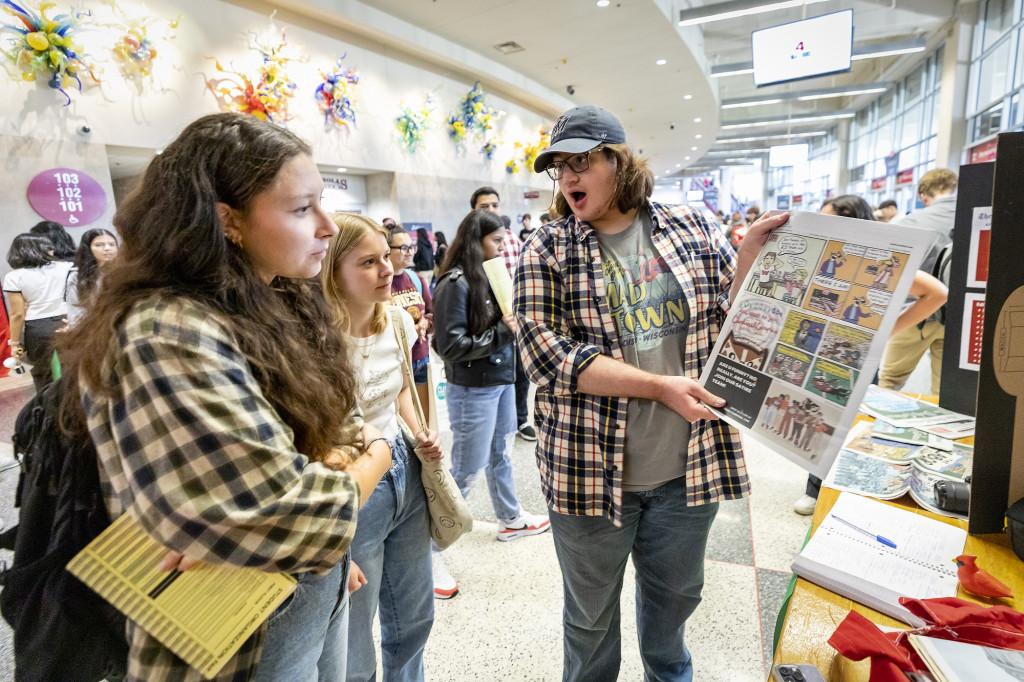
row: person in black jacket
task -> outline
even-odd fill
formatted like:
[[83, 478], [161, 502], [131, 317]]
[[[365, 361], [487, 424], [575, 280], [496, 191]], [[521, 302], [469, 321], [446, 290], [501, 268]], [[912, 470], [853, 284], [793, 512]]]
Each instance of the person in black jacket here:
[[435, 263], [433, 248], [429, 233], [423, 227], [416, 229], [416, 249], [413, 261], [413, 269], [428, 281], [432, 275]]
[[[447, 403], [453, 435], [452, 454], [452, 474], [464, 496], [471, 489], [480, 470], [485, 470], [494, 511], [498, 521], [498, 540], [507, 541], [549, 530], [549, 518], [524, 512], [516, 495], [511, 469], [510, 452], [517, 428], [514, 381], [514, 348], [516, 321], [513, 313], [502, 315], [493, 299], [483, 265], [483, 261], [500, 256], [503, 250], [504, 226], [500, 216], [485, 210], [474, 210], [463, 219], [449, 249], [435, 292], [435, 348], [444, 360], [447, 382]], [[435, 595], [440, 596], [454, 584], [436, 553], [434, 568]]]

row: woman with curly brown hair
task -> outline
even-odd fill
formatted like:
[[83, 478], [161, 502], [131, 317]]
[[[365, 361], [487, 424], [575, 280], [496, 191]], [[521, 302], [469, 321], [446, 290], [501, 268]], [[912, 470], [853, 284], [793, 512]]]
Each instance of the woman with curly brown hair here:
[[[294, 573], [299, 588], [228, 662], [216, 679], [300, 679], [340, 679], [344, 676], [347, 554], [364, 491], [372, 490], [390, 465], [390, 445], [371, 429], [355, 440], [343, 431], [345, 418], [355, 407], [356, 381], [343, 338], [314, 281], [336, 228], [319, 205], [323, 185], [309, 146], [287, 130], [242, 114], [213, 114], [194, 121], [151, 162], [138, 189], [119, 206], [114, 222], [123, 240], [121, 254], [105, 274], [98, 295], [60, 351], [64, 369], [79, 382], [81, 401], [65, 400], [65, 422], [84, 422], [97, 448], [102, 484], [111, 518], [130, 513], [149, 534], [172, 551], [160, 566], [185, 568], [195, 560]], [[200, 675], [131, 621], [128, 680], [198, 680]], [[366, 448], [366, 453], [340, 472], [326, 465], [346, 461]]]

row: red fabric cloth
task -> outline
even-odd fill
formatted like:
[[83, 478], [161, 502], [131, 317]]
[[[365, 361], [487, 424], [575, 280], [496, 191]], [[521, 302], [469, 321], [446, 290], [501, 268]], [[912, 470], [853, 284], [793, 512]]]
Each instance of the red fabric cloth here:
[[951, 597], [950, 598], [920, 599], [901, 598], [901, 604], [929, 624], [921, 629], [887, 635], [861, 614], [851, 610], [827, 642], [842, 655], [856, 661], [871, 658], [870, 682], [909, 682], [903, 673], [925, 669], [906, 637], [908, 633], [1005, 649], [1024, 650], [1024, 614], [1006, 606], [987, 607]]

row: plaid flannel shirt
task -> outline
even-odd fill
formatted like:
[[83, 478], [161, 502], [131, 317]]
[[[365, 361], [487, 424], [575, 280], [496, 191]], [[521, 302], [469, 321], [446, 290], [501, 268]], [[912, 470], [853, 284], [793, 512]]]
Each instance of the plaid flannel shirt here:
[[514, 278], [517, 266], [521, 255], [522, 243], [511, 229], [506, 229], [503, 241], [504, 247], [503, 255], [505, 264], [509, 272], [510, 276]]
[[[151, 536], [168, 547], [204, 561], [254, 567], [262, 570], [325, 573], [344, 558], [355, 531], [360, 489], [350, 476], [312, 462], [294, 449], [293, 434], [261, 392], [247, 362], [223, 324], [207, 310], [185, 299], [166, 301], [150, 299], [135, 306], [118, 329], [117, 341], [108, 358], [113, 399], [82, 389], [89, 429], [98, 451], [101, 482], [112, 519], [130, 510]], [[192, 681], [204, 679], [140, 628], [129, 621], [130, 659], [127, 679], [151, 682], [158, 680]], [[249, 639], [215, 679], [249, 680], [258, 662], [266, 625]]]
[[[535, 418], [539, 426], [537, 461], [545, 497], [554, 512], [571, 515], [602, 516], [621, 526], [622, 475], [627, 415], [627, 399], [580, 393], [577, 387], [579, 375], [599, 354], [625, 361], [608, 306], [599, 245], [594, 228], [571, 215], [537, 229], [525, 245], [515, 279], [515, 309], [519, 317], [519, 350], [529, 378], [538, 385]], [[651, 203], [647, 207], [654, 223], [652, 240], [682, 287], [690, 312], [685, 348], [684, 375], [696, 380], [707, 360], [729, 306], [729, 293], [734, 273], [735, 252], [721, 232], [690, 208]], [[697, 505], [742, 497], [750, 490], [738, 433], [724, 422], [700, 420], [692, 424], [686, 476], [688, 505]]]

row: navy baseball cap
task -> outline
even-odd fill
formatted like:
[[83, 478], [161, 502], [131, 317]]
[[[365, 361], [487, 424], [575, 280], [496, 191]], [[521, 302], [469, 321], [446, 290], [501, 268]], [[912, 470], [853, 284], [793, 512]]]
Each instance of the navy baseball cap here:
[[543, 172], [551, 162], [554, 155], [560, 153], [576, 154], [586, 152], [603, 143], [620, 144], [626, 142], [625, 132], [620, 122], [609, 110], [593, 105], [574, 107], [563, 114], [557, 121], [552, 129], [550, 146], [537, 157], [534, 164], [534, 172]]

